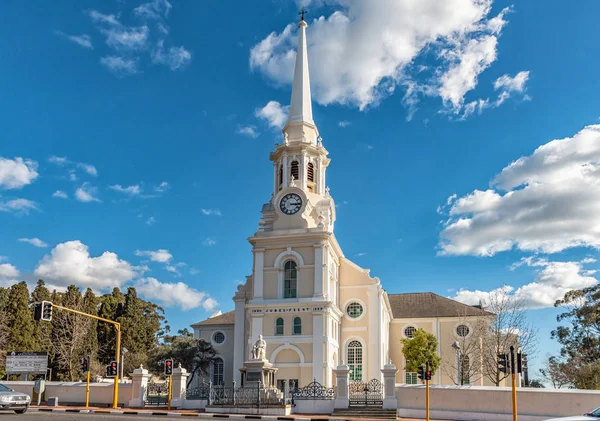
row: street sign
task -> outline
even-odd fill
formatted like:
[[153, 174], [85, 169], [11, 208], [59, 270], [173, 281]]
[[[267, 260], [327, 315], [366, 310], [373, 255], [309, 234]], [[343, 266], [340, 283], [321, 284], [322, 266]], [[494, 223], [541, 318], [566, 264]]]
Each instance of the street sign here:
[[47, 352], [7, 352], [6, 359], [6, 373], [46, 373], [48, 366], [48, 357]]

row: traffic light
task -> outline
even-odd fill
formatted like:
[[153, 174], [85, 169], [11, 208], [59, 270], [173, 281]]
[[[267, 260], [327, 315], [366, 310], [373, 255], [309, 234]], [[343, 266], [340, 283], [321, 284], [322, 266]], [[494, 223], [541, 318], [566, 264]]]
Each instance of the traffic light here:
[[41, 320], [44, 321], [51, 321], [52, 319], [52, 302], [48, 301], [42, 301], [41, 306]]
[[173, 360], [171, 359], [167, 359], [166, 361], [165, 359], [164, 370], [164, 374], [167, 376], [172, 376], [173, 372]]
[[426, 370], [425, 375], [425, 380], [430, 380], [432, 379], [431, 370], [427, 369], [429, 370]]
[[81, 365], [81, 371], [84, 373], [88, 372], [90, 367], [90, 357], [88, 356], [84, 356], [86, 357], [81, 358], [80, 367]]
[[418, 377], [420, 380], [424, 380], [426, 379], [425, 376], [426, 376], [425, 372], [425, 368], [423, 366], [419, 366], [418, 369]]
[[116, 377], [118, 374], [118, 362], [116, 361], [111, 361], [109, 365], [107, 366], [106, 367], [106, 377]]
[[519, 352], [517, 354], [517, 373], [523, 373], [523, 371], [527, 369], [527, 356], [522, 354], [523, 353]]
[[503, 354], [498, 354], [498, 370], [506, 374], [510, 374], [511, 373], [509, 355], [507, 354], [501, 353]]
[[34, 320], [37, 321], [41, 320], [42, 314], [42, 303], [37, 302], [35, 303], [34, 304]]

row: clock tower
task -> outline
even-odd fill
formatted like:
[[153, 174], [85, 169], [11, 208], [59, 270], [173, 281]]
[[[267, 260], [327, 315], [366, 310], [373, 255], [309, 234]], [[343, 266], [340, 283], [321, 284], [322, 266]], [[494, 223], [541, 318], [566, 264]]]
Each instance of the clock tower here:
[[267, 344], [266, 355], [278, 370], [277, 379], [281, 382], [304, 385], [315, 379], [321, 383], [331, 386], [333, 379], [332, 371], [340, 361], [339, 340], [343, 315], [339, 307], [339, 269], [342, 252], [333, 233], [335, 218], [335, 205], [326, 185], [326, 170], [330, 162], [317, 127], [313, 120], [306, 36], [307, 23], [302, 19], [298, 25], [298, 44], [288, 120], [282, 131], [282, 141], [276, 144], [269, 157], [273, 166], [273, 189], [270, 201], [263, 205], [257, 232], [248, 239], [253, 248], [253, 270], [245, 284], [240, 286], [234, 299], [236, 303], [234, 332], [235, 342], [233, 371], [234, 379], [240, 381], [239, 371], [247, 357], [252, 345], [261, 334]]

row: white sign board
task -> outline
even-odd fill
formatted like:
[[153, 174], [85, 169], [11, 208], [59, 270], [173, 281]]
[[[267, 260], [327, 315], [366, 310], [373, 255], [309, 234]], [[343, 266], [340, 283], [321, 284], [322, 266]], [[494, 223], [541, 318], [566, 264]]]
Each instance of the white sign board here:
[[6, 359], [6, 373], [43, 373], [47, 372], [48, 360], [47, 352], [7, 352]]

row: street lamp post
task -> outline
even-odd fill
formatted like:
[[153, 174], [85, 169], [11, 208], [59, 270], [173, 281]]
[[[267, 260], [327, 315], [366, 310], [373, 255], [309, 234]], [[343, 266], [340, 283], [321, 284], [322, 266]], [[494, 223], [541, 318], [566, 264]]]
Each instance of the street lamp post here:
[[457, 341], [452, 344], [452, 348], [456, 350], [457, 356], [457, 377], [456, 384], [458, 385], [462, 385], [461, 367], [460, 354], [461, 350], [460, 345], [458, 341]]
[[121, 377], [120, 375], [121, 382], [123, 382], [124, 364], [124, 354], [128, 352], [128, 349], [126, 348], [122, 348], [121, 359]]

